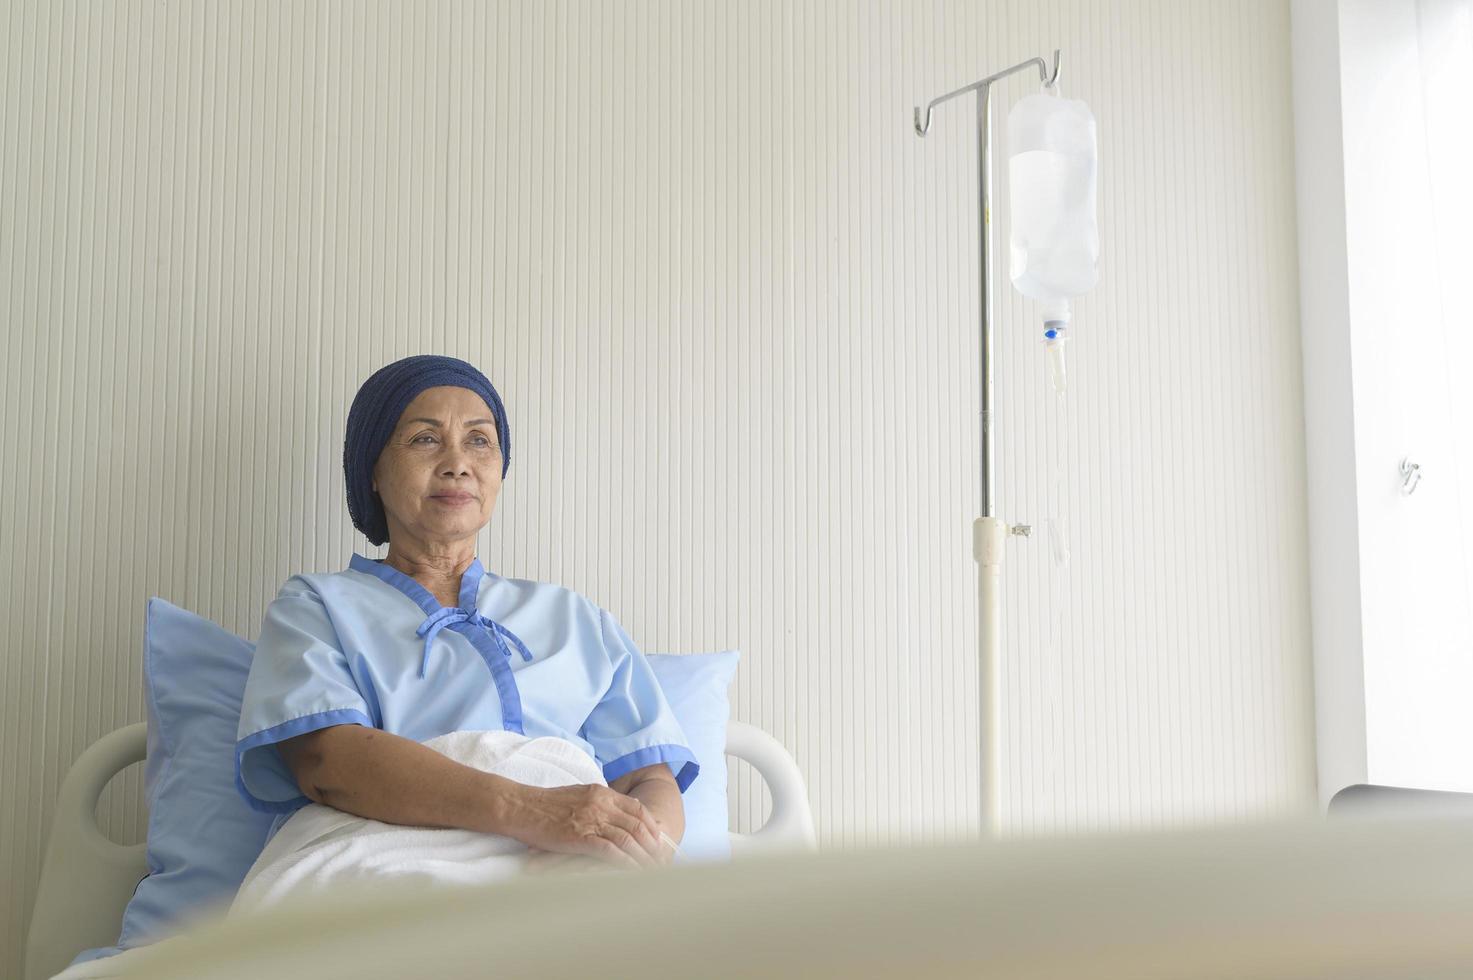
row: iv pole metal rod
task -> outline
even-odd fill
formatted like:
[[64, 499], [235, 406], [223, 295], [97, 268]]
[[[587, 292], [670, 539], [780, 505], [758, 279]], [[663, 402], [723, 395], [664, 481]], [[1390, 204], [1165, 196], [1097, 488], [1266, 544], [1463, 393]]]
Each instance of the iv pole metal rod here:
[[979, 290], [981, 401], [980, 419], [982, 516], [973, 523], [973, 555], [979, 565], [979, 758], [980, 825], [983, 837], [997, 837], [1000, 820], [998, 788], [1000, 768], [1000, 730], [998, 652], [1000, 647], [999, 608], [1000, 565], [1007, 524], [995, 515], [992, 427], [993, 411], [993, 352], [991, 258], [991, 162], [990, 139], [991, 115], [990, 94], [993, 83], [1036, 64], [1042, 85], [1055, 86], [1060, 73], [1060, 50], [1054, 49], [1052, 73], [1041, 57], [1033, 58], [930, 101], [923, 118], [919, 106], [914, 109], [914, 128], [919, 137], [927, 136], [933, 107], [967, 92], [977, 92], [980, 265]]

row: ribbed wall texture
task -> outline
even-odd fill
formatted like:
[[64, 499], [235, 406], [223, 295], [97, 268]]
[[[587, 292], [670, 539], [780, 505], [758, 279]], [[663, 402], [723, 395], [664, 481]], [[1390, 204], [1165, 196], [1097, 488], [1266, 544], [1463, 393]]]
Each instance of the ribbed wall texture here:
[[[1035, 307], [1010, 293], [998, 302], [997, 431], [1000, 515], [1036, 533], [1008, 539], [1003, 605], [1003, 825], [1014, 835], [1252, 817], [1310, 806], [1314, 792], [1287, 14], [1283, 3], [771, 3], [3, 3], [0, 12], [0, 319], [4, 334], [0, 744], [4, 974], [14, 972], [59, 779], [88, 742], [143, 715], [140, 675], [143, 603], [157, 593], [254, 639], [265, 604], [293, 571], [338, 568], [366, 544], [347, 521], [339, 459], [342, 427], [355, 386], [381, 363], [417, 351], [451, 352], [482, 365], [502, 389], [513, 424], [513, 465], [481, 554], [501, 574], [565, 583], [614, 610], [647, 652], [743, 648], [734, 712], [784, 741], [806, 774], [822, 840], [837, 847], [968, 833], [977, 819], [975, 568], [970, 524], [979, 513], [975, 134], [971, 99], [941, 107], [926, 140], [911, 130], [911, 106], [1029, 56], [1063, 48], [1065, 93], [1087, 99], [1099, 119], [1102, 282], [1076, 309], [1069, 396], [1050, 397]], [[105, 796], [102, 818], [119, 838], [143, 836], [137, 770]], [[998, 88], [997, 200], [1006, 211], [1005, 110], [1036, 83], [1020, 77]], [[766, 803], [748, 772], [733, 777], [735, 823], [750, 828]], [[1042, 520], [1057, 510], [1069, 531], [1070, 566], [1052, 565]]]

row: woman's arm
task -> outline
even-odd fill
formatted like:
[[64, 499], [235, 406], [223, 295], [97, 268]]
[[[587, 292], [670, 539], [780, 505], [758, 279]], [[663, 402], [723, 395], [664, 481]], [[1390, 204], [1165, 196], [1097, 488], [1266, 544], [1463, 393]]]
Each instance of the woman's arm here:
[[413, 740], [361, 725], [342, 725], [325, 728], [276, 743], [279, 753], [307, 798], [349, 813], [394, 824], [467, 829], [508, 836], [542, 850], [589, 855], [622, 865], [651, 865], [660, 862], [659, 822], [640, 800], [596, 784], [540, 789], [461, 764]]
[[682, 840], [685, 826], [683, 804], [680, 791], [669, 766], [663, 762], [625, 773], [609, 784], [612, 789], [639, 800], [658, 822], [665, 833], [678, 843]]

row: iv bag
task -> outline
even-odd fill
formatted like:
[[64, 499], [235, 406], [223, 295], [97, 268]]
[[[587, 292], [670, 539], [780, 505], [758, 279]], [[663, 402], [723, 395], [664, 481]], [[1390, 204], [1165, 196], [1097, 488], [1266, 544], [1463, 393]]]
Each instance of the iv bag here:
[[1046, 319], [1068, 321], [1067, 300], [1091, 289], [1096, 284], [1099, 241], [1096, 211], [1097, 144], [1095, 119], [1084, 101], [1066, 99], [1047, 90], [1018, 100], [1008, 116], [1008, 138], [1010, 201], [1011, 281], [1023, 295], [1045, 302]]

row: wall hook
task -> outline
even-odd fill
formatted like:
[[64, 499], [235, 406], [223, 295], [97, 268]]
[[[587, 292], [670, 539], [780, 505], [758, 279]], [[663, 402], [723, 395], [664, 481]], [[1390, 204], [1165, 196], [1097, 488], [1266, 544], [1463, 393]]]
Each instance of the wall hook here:
[[1410, 462], [1409, 457], [1403, 457], [1399, 467], [1402, 480], [1402, 492], [1408, 496], [1415, 490], [1421, 479], [1420, 464]]

